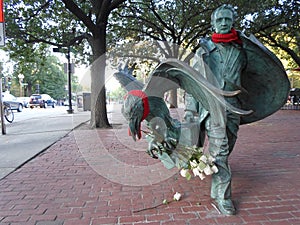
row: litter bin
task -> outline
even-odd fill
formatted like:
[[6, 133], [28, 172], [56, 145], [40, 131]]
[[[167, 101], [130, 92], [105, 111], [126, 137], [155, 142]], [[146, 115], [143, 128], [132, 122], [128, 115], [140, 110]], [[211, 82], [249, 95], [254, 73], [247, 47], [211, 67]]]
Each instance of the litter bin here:
[[90, 111], [91, 109], [91, 93], [87, 92], [81, 92], [77, 93], [77, 109], [80, 111]]

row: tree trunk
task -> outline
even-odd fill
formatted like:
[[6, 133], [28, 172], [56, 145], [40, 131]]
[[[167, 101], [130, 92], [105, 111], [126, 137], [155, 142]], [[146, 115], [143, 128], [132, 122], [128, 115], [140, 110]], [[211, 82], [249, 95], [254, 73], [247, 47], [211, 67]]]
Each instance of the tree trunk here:
[[91, 67], [91, 119], [90, 124], [92, 128], [106, 128], [111, 127], [108, 120], [107, 115], [106, 101], [105, 80], [105, 74], [106, 58], [105, 54], [106, 50], [106, 42], [105, 27], [103, 32], [103, 30], [99, 31], [100, 35], [98, 37], [93, 39], [92, 44], [93, 55], [95, 56], [94, 61]]
[[170, 108], [178, 108], [177, 99], [177, 89], [173, 89], [171, 91], [170, 89], [169, 101], [168, 99], [170, 106]]

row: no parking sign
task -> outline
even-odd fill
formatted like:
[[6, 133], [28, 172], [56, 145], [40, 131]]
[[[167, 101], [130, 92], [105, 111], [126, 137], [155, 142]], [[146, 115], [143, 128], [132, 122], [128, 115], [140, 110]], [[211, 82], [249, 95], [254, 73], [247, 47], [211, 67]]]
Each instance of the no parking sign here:
[[4, 46], [5, 44], [5, 40], [4, 42], [5, 36], [4, 20], [3, 4], [3, 0], [0, 0], [0, 46]]

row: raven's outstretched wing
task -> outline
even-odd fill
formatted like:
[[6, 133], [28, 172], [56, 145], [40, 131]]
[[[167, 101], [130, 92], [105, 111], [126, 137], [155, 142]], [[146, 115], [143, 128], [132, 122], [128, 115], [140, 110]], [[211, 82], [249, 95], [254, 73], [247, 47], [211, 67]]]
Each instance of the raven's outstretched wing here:
[[195, 70], [187, 64], [183, 62], [176, 59], [167, 59], [158, 66], [152, 74], [149, 80], [143, 89], [147, 94], [148, 96], [152, 96], [163, 97], [163, 94], [167, 91], [174, 88], [181, 88], [183, 89], [194, 97], [196, 101], [200, 103], [205, 109], [211, 113], [218, 114], [222, 111], [221, 107], [226, 107], [226, 109], [236, 114], [243, 115], [248, 115], [253, 112], [250, 110], [243, 110], [235, 107], [225, 101], [224, 96], [234, 96], [240, 93], [240, 90], [232, 91], [234, 92], [223, 91], [214, 86], [205, 79], [199, 72]]

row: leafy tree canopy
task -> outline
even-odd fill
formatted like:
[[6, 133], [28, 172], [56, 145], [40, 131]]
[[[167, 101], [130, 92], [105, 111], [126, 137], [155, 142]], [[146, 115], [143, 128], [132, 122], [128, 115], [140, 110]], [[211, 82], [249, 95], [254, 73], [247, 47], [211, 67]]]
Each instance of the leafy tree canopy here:
[[261, 40], [268, 46], [272, 47], [273, 51], [274, 51], [283, 59], [289, 61], [287, 66], [293, 68], [300, 67], [300, 53], [299, 55], [300, 47], [300, 2], [297, 0], [271, 0], [269, 1], [265, 1], [262, 3], [262, 7], [258, 7], [249, 3], [246, 4], [247, 7], [243, 9], [245, 10], [250, 7], [246, 18], [243, 22], [243, 26], [247, 31], [252, 33]]
[[160, 47], [166, 57], [176, 57], [184, 60], [184, 52], [178, 50], [180, 46], [194, 53], [199, 46], [198, 39], [210, 33], [210, 18], [212, 11], [222, 4], [230, 4], [236, 7], [238, 13], [237, 15], [235, 27], [249, 34], [252, 33], [268, 46], [278, 50], [286, 52], [280, 56], [292, 59], [295, 64], [299, 65], [299, 25], [300, 23], [299, 18], [300, 14], [299, 1], [295, 0], [290, 1], [284, 0], [270, 0], [262, 1], [258, 0], [248, 1], [241, 0], [223, 1], [199, 1], [169, 0], [162, 1], [152, 0], [141, 1], [137, 0], [133, 1], [131, 0], [126, 2], [125, 7], [114, 12], [111, 22], [111, 31], [110, 36], [114, 43], [118, 43], [118, 39], [129, 40], [127, 38], [142, 41], [152, 39], [163, 43]]
[[[42, 0], [37, 2], [32, 0], [20, 1], [22, 0], [9, 0], [5, 6], [7, 15], [7, 23], [9, 27], [7, 35], [10, 38], [14, 38], [21, 39], [27, 43], [41, 42], [61, 47], [74, 46], [77, 51], [84, 61], [90, 64], [106, 53], [106, 30], [109, 14], [119, 5], [126, 1], [124, 0], [101, 0], [97, 1], [75, 0]], [[91, 89], [92, 90], [91, 99], [92, 108], [91, 113], [91, 123], [92, 127], [109, 127], [106, 111], [104, 82], [103, 81], [105, 65], [93, 65]]]
[[19, 74], [23, 74], [24, 78], [23, 83], [27, 84], [26, 85], [27, 95], [29, 95], [36, 92], [39, 85], [39, 93], [46, 93], [50, 95], [56, 99], [65, 98], [65, 93], [66, 75], [63, 70], [63, 67], [58, 58], [50, 54], [46, 44], [31, 44], [25, 43], [20, 40], [16, 40], [16, 42], [9, 42], [5, 49], [10, 52], [10, 59], [15, 62], [14, 67], [13, 73], [11, 75], [14, 79], [18, 79]]
[[[210, 32], [210, 16], [213, 10], [222, 4], [229, 3], [237, 7], [238, 17], [235, 26], [247, 33], [252, 33], [270, 47], [274, 47], [282, 58], [286, 58], [291, 68], [300, 66], [299, 53], [299, 0], [269, 0], [263, 1], [257, 0], [247, 1], [241, 0], [223, 1], [202, 1], [166, 0], [162, 1], [154, 0], [124, 0], [106, 1], [64, 0], [60, 1], [54, 0], [43, 0], [38, 2], [31, 0], [22, 1], [18, 0], [7, 0], [6, 5], [6, 17], [9, 28], [6, 35], [10, 38], [20, 38], [28, 42], [42, 41], [49, 44], [65, 46], [71, 43], [75, 44], [74, 49], [78, 55], [77, 59], [81, 59], [87, 62], [91, 62], [91, 54], [97, 57], [101, 46], [97, 46], [91, 41], [92, 37], [99, 41], [98, 37], [103, 34], [103, 29], [110, 23], [106, 32], [108, 38], [103, 41], [102, 46], [108, 39], [109, 51], [129, 40], [146, 41], [152, 40], [154, 44], [149, 46], [148, 51], [153, 46], [167, 57], [175, 57], [188, 60], [189, 58], [184, 49], [193, 52], [199, 47], [199, 37], [204, 36]], [[86, 37], [87, 42], [83, 41]]]

